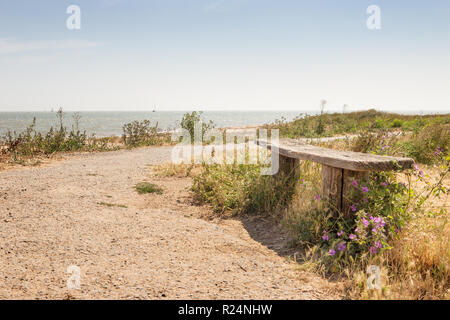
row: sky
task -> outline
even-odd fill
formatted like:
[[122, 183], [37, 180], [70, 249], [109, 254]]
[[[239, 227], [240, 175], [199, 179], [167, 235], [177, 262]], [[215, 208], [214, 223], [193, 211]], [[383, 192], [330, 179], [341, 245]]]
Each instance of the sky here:
[[[348, 111], [372, 108], [389, 111], [407, 113], [450, 112], [450, 0], [421, 1], [391, 0], [308, 0], [55, 0], [0, 0], [0, 111], [42, 111], [60, 107], [73, 111], [103, 110], [149, 111], [155, 107], [159, 110], [302, 111], [318, 110], [321, 100], [327, 100], [326, 111]], [[66, 12], [70, 4], [80, 7], [80, 29], [67, 29], [67, 20], [71, 15]], [[366, 22], [371, 15], [366, 12], [370, 4], [380, 7], [380, 29], [369, 29]]]

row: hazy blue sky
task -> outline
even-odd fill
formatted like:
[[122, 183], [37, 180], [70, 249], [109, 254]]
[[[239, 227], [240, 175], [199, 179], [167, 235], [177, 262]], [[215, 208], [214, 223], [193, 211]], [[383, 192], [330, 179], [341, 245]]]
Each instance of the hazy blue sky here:
[[[149, 110], [156, 104], [159, 110], [311, 110], [317, 108], [321, 99], [327, 99], [327, 111], [341, 111], [344, 104], [349, 104], [348, 110], [372, 107], [398, 112], [431, 111], [450, 112], [450, 0], [419, 1], [291, 0], [98, 0], [44, 1], [0, 0], [0, 111], [43, 110], [62, 105], [66, 110]], [[81, 8], [81, 30], [66, 29], [67, 7], [73, 3]], [[381, 30], [368, 30], [366, 8], [373, 3], [381, 8]]]

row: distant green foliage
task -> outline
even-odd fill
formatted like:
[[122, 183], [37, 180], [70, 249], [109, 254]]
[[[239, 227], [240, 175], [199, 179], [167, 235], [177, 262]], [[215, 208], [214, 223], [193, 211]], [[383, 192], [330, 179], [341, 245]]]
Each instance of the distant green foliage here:
[[446, 124], [450, 123], [450, 115], [425, 115], [421, 116], [415, 115], [404, 115], [381, 112], [371, 109], [372, 110], [347, 113], [335, 113], [331, 114], [322, 112], [318, 115], [312, 116], [303, 113], [291, 122], [287, 122], [284, 118], [276, 121], [267, 127], [280, 129], [280, 137], [296, 138], [301, 137], [312, 137], [331, 136], [341, 134], [345, 134], [358, 133], [362, 130], [376, 131], [379, 130], [398, 129], [399, 128], [410, 131], [418, 131], [427, 125], [438, 124]]
[[450, 152], [450, 124], [442, 125], [438, 124], [434, 124], [425, 127], [421, 130], [413, 133], [412, 138], [402, 144], [405, 151], [406, 155], [412, 157], [418, 162], [426, 164], [431, 164], [439, 162], [441, 158], [448, 156]]
[[76, 113], [73, 117], [74, 123], [70, 131], [63, 125], [64, 114], [61, 108], [56, 114], [58, 121], [58, 126], [50, 128], [48, 132], [44, 133], [36, 131], [36, 118], [34, 118], [32, 123], [27, 127], [25, 131], [19, 133], [8, 130], [6, 134], [0, 138], [0, 145], [6, 145], [5, 153], [9, 153], [17, 162], [21, 157], [28, 156], [32, 156], [40, 154], [48, 155], [56, 152], [71, 151], [79, 151], [108, 150], [112, 149], [108, 145], [108, 141], [104, 139], [95, 139], [95, 136], [88, 137], [85, 131], [81, 132], [79, 128], [80, 115]]

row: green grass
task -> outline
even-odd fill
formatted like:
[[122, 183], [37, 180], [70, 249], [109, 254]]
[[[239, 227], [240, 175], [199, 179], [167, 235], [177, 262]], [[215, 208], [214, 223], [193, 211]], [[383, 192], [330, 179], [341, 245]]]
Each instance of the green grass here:
[[145, 194], [152, 193], [161, 194], [163, 193], [163, 189], [155, 184], [147, 182], [141, 182], [135, 185], [135, 190], [140, 194]]

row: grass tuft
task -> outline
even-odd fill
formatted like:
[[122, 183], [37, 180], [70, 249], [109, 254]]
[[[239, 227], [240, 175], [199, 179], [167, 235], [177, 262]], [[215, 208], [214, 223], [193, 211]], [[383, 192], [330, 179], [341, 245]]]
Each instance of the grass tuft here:
[[152, 193], [161, 194], [163, 193], [163, 189], [160, 187], [152, 183], [146, 182], [141, 182], [135, 185], [135, 187], [136, 191], [140, 194], [145, 194]]

